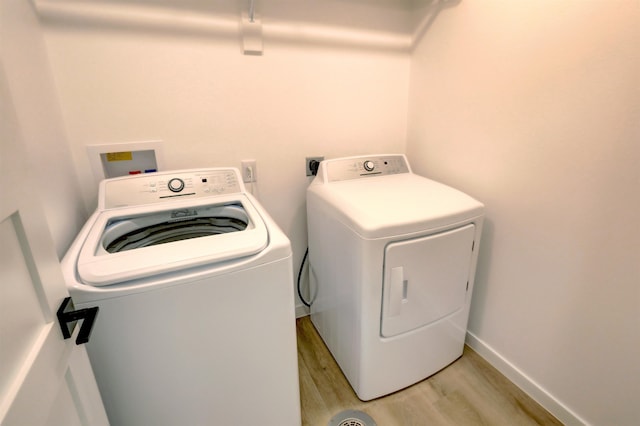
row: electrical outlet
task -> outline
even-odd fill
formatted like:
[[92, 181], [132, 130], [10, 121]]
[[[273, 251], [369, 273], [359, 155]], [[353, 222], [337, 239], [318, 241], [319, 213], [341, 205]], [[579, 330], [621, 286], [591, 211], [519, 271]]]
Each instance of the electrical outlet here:
[[320, 162], [324, 160], [324, 156], [319, 156], [317, 157], [306, 157], [305, 163], [306, 171], [306, 176], [315, 176], [317, 172], [317, 168]]
[[241, 161], [241, 172], [244, 183], [248, 183], [257, 182], [257, 169], [256, 160], [250, 159], [252, 160], [245, 160]]

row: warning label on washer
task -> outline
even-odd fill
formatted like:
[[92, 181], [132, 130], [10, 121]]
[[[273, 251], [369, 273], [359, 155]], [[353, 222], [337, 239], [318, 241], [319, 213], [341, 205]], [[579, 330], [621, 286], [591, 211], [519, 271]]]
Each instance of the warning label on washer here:
[[131, 161], [132, 159], [132, 152], [130, 151], [128, 152], [120, 152], [106, 153], [106, 158], [108, 162], [121, 161]]

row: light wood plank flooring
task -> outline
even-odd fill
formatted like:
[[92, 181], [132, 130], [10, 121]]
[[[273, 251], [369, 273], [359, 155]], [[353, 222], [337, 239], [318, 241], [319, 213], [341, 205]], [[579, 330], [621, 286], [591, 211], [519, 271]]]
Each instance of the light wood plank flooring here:
[[561, 425], [561, 423], [469, 348], [465, 347], [463, 356], [445, 369], [425, 380], [401, 391], [369, 402], [363, 402], [358, 399], [313, 326], [308, 316], [297, 320], [298, 354], [301, 389], [302, 425], [325, 426], [335, 414], [347, 409], [364, 411], [375, 420], [378, 426], [445, 425], [465, 426], [470, 425]]

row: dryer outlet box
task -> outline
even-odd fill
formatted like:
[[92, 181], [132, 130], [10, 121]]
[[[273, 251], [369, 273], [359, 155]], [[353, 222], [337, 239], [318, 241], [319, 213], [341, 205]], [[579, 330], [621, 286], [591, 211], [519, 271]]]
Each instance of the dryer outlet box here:
[[318, 156], [316, 157], [306, 157], [305, 162], [306, 172], [306, 176], [315, 176], [317, 173], [318, 167], [320, 162], [324, 160], [324, 156]]

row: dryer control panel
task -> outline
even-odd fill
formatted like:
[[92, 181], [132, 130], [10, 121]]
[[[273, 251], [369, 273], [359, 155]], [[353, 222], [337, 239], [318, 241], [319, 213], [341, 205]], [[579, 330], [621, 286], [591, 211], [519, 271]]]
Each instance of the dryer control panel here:
[[151, 204], [164, 202], [178, 198], [197, 198], [244, 192], [244, 187], [238, 170], [234, 168], [213, 168], [198, 170], [188, 170], [135, 175], [105, 180], [101, 182], [99, 192], [99, 208], [106, 209], [119, 207]]
[[331, 160], [326, 160], [321, 163], [318, 173], [323, 178], [325, 182], [330, 182], [347, 180], [365, 178], [373, 176], [380, 176], [407, 173], [411, 173], [408, 162], [405, 156], [400, 154], [393, 155], [380, 155], [353, 157], [343, 158]]

